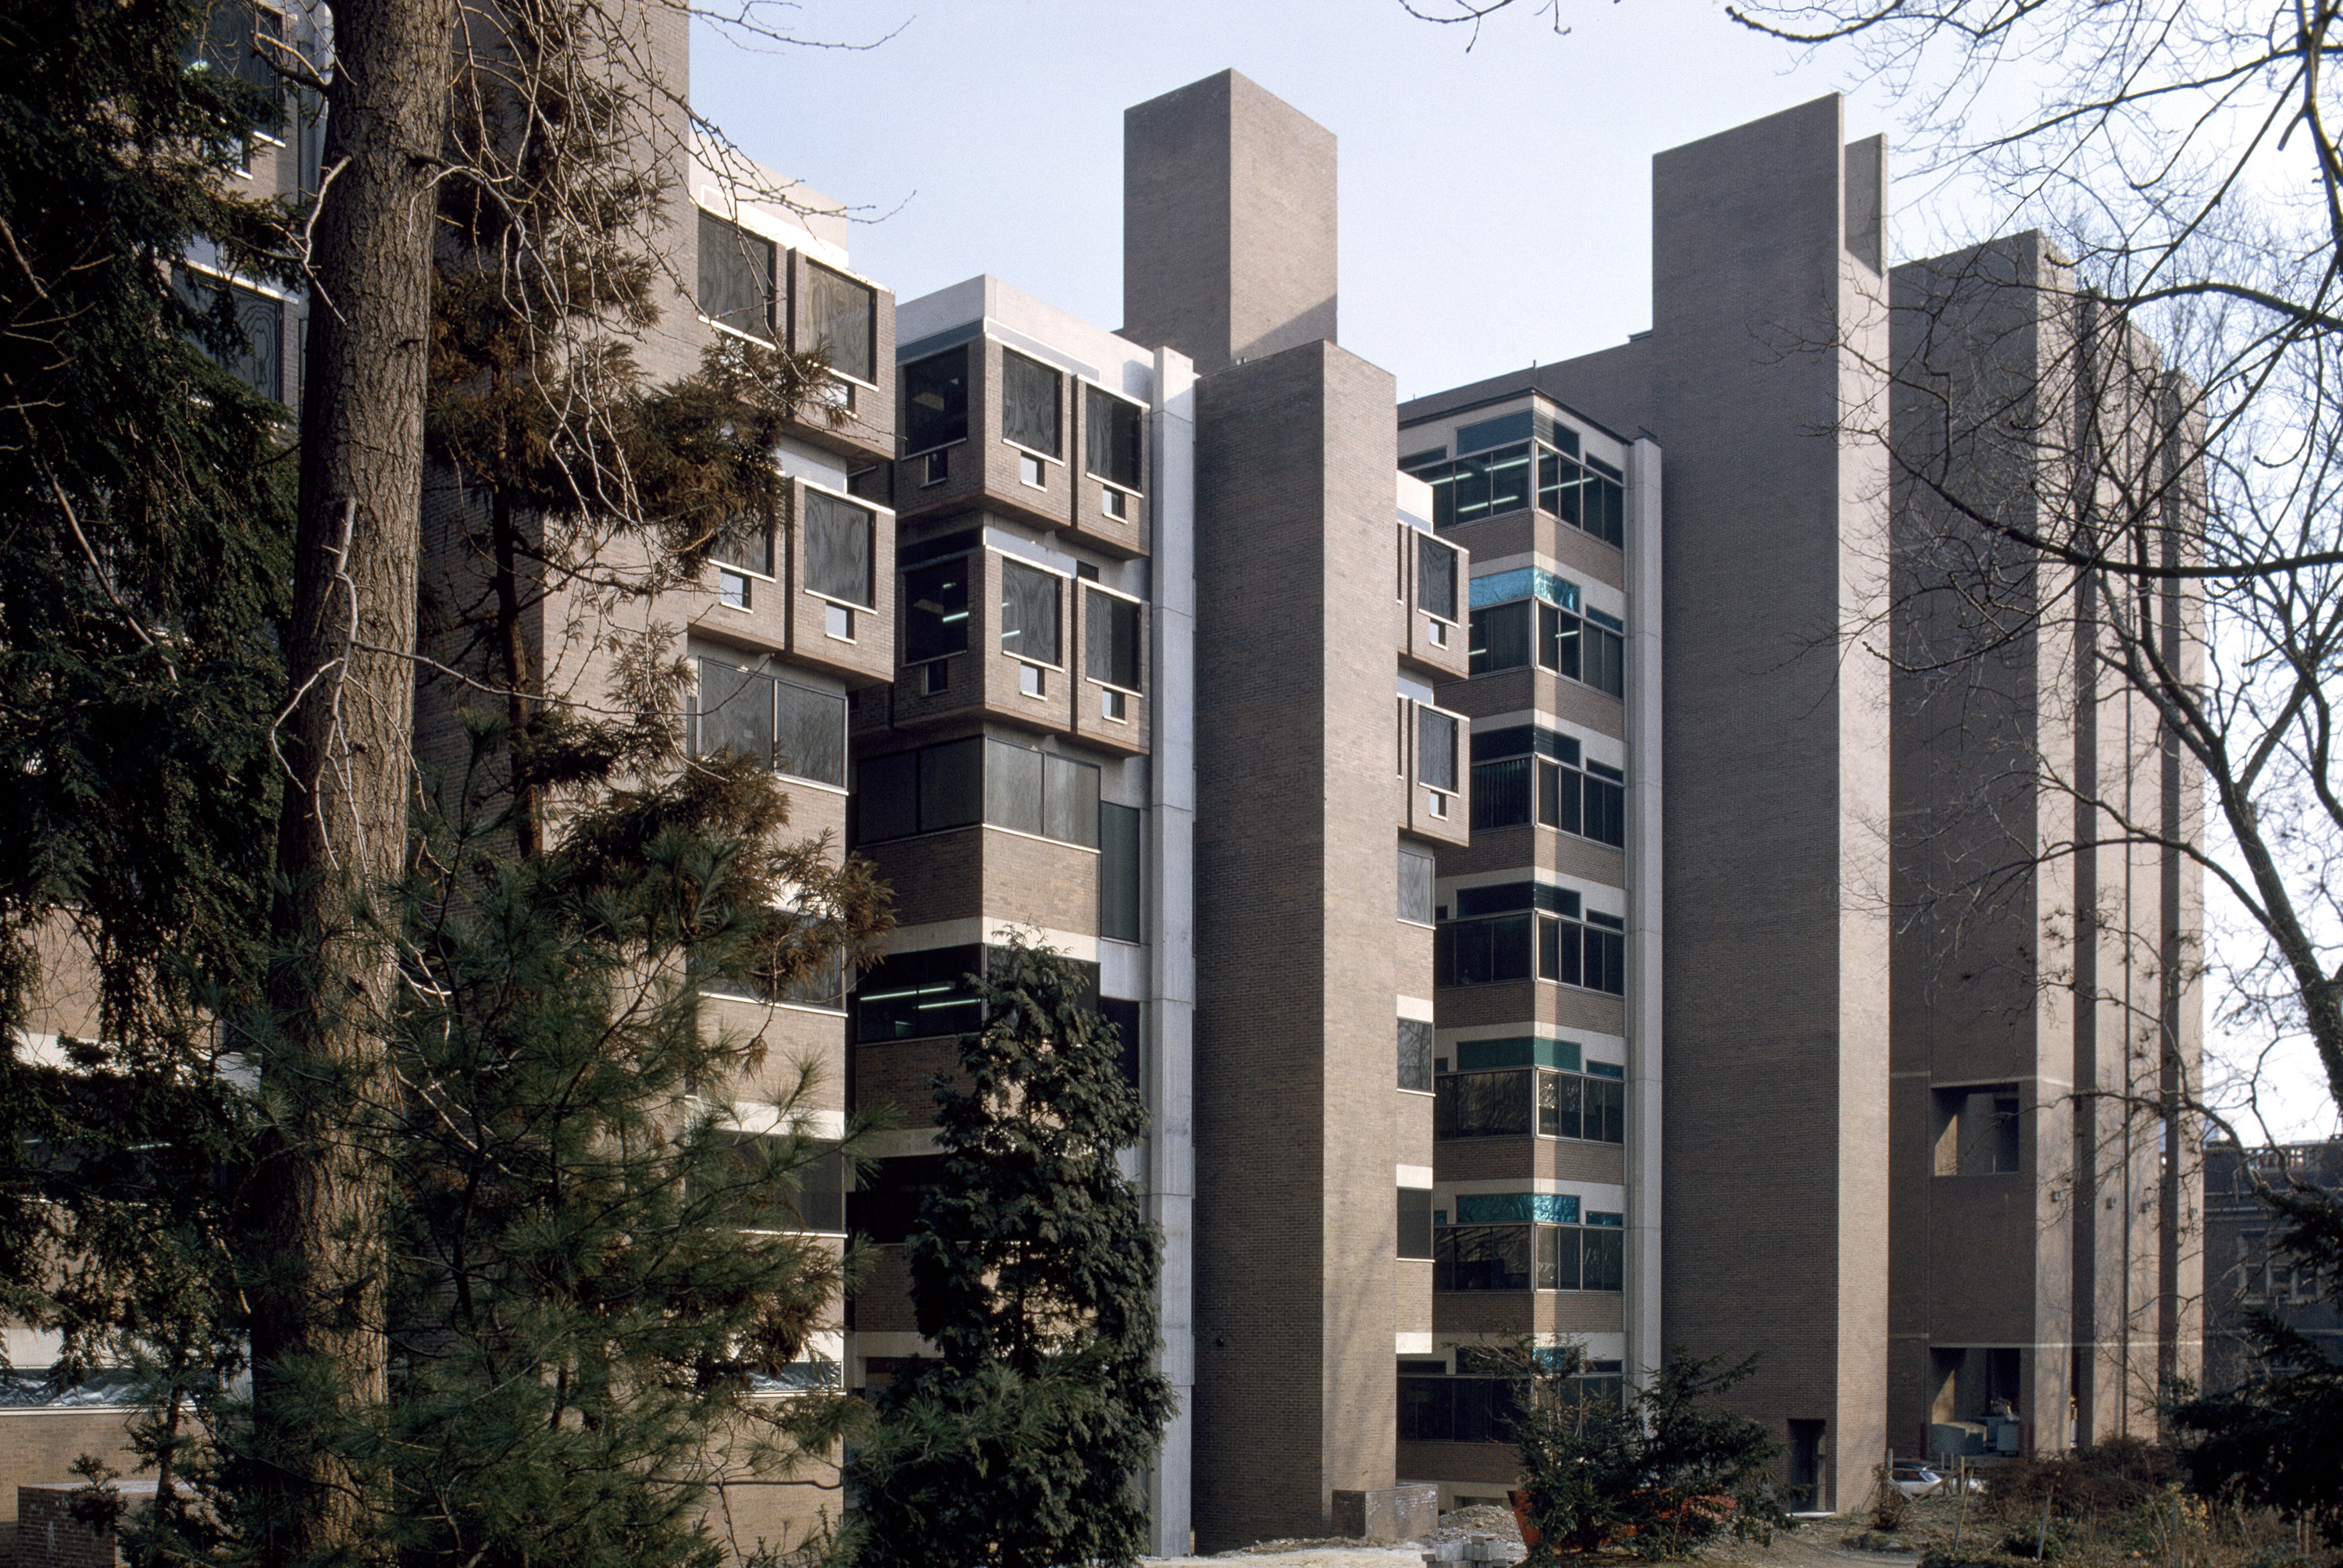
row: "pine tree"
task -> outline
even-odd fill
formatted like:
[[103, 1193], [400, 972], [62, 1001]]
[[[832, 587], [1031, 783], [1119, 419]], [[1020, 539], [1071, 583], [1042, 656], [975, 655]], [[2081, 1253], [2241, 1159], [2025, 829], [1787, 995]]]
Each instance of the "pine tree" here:
[[1146, 1511], [1136, 1489], [1172, 1409], [1172, 1390], [1151, 1365], [1158, 1345], [1159, 1241], [1118, 1161], [1142, 1135], [1145, 1111], [1120, 1068], [1116, 1034], [1083, 1000], [1083, 975], [1060, 954], [1019, 941], [997, 952], [990, 976], [978, 983], [986, 1024], [960, 1043], [964, 1090], [938, 1089], [940, 1138], [945, 1156], [942, 1187], [926, 1199], [910, 1248], [917, 1325], [940, 1358], [894, 1382], [880, 1395], [879, 1425], [855, 1456], [859, 1561], [873, 1568], [953, 1560], [1024, 1568], [1078, 1563], [1131, 1564], [1143, 1549]]

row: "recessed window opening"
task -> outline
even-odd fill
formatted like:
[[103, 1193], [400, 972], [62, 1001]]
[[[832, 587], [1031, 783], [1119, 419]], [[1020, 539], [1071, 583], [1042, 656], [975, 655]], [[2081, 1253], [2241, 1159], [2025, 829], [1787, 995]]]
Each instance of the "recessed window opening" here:
[[[1141, 489], [1143, 420], [1141, 408], [1097, 387], [1084, 385], [1085, 470], [1123, 491], [1136, 492]], [[1121, 517], [1118, 491], [1108, 490], [1110, 514]]]
[[1011, 351], [1002, 351], [1002, 438], [1027, 450], [1053, 459], [1061, 457], [1061, 373]]
[[848, 606], [868, 609], [874, 607], [875, 512], [827, 492], [806, 487], [801, 491], [803, 585], [807, 590]]
[[970, 586], [975, 557], [963, 557], [905, 571], [902, 581], [905, 634], [904, 663], [916, 664], [966, 651], [969, 648]]
[[1084, 638], [1084, 673], [1089, 679], [1134, 693], [1141, 689], [1141, 605], [1100, 588], [1086, 586], [1083, 590]]
[[814, 347], [828, 352], [831, 371], [867, 385], [875, 385], [876, 305], [874, 289], [817, 263], [804, 262], [805, 303], [809, 337]]
[[698, 215], [698, 285], [696, 301], [699, 314], [709, 320], [768, 343], [774, 342], [777, 244], [701, 208]]
[[923, 483], [936, 483], [949, 476], [949, 457], [932, 449], [966, 440], [968, 434], [968, 345], [961, 345], [906, 365], [901, 371], [905, 447], [908, 455], [929, 453]]
[[1936, 1091], [1936, 1123], [1935, 1173], [1948, 1176], [2014, 1174], [2022, 1170], [2022, 1098], [2017, 1084], [1943, 1088]]

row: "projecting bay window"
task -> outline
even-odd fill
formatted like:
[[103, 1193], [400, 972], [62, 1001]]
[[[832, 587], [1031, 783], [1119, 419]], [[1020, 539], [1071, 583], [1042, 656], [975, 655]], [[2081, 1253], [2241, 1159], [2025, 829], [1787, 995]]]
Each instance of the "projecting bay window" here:
[[1418, 735], [1417, 756], [1418, 780], [1426, 789], [1429, 814], [1436, 818], [1448, 818], [1460, 787], [1460, 720], [1456, 716], [1420, 704], [1417, 709]]
[[687, 713], [691, 756], [703, 759], [729, 751], [779, 773], [840, 789], [846, 784], [846, 703], [843, 694], [822, 691], [742, 668], [712, 658], [697, 659], [699, 681]]
[[904, 466], [920, 486], [940, 483], [950, 477], [950, 448], [968, 439], [969, 346], [963, 344], [904, 366], [900, 373]]
[[1083, 587], [1084, 638], [1084, 675], [1100, 688], [1101, 717], [1116, 722], [1128, 719], [1128, 698], [1141, 691], [1141, 605], [1135, 601], [1091, 584]]
[[1005, 557], [1001, 562], [1000, 645], [1003, 652], [1020, 660], [1021, 691], [1029, 696], [1044, 696], [1048, 686], [1044, 670], [1061, 666], [1060, 618], [1063, 579], [1050, 571]]
[[1435, 1080], [1434, 1140], [1537, 1135], [1616, 1144], [1624, 1142], [1624, 1084], [1616, 1069], [1598, 1062], [1583, 1073], [1533, 1068], [1443, 1073]]
[[717, 566], [719, 600], [727, 607], [744, 610], [754, 608], [757, 585], [774, 581], [776, 553], [771, 527], [745, 517], [729, 519], [709, 551], [709, 559]]
[[856, 842], [865, 845], [984, 823], [1090, 849], [1101, 848], [1099, 769], [1095, 765], [993, 739], [976, 737], [865, 759], [858, 765]]
[[775, 342], [776, 264], [779, 250], [775, 243], [702, 209], [698, 214], [698, 272], [696, 301], [699, 314], [709, 321], [769, 344]]
[[1614, 697], [1624, 697], [1624, 623], [1604, 612], [1588, 608], [1583, 615], [1542, 599], [1523, 598], [1480, 608], [1485, 597], [1477, 580], [1470, 625], [1469, 673], [1479, 677], [1532, 665], [1567, 678], [1579, 681]]
[[874, 564], [876, 515], [872, 511], [841, 498], [806, 486], [801, 492], [801, 567], [803, 588], [827, 600], [826, 634], [850, 641], [855, 638], [858, 615], [870, 611], [875, 605]]
[[1540, 409], [1526, 408], [1461, 427], [1455, 434], [1456, 457], [1450, 460], [1446, 446], [1411, 455], [1402, 461], [1402, 468], [1433, 487], [1434, 527], [1443, 528], [1537, 507], [1539, 510], [1609, 544], [1619, 547], [1624, 538], [1624, 472], [1616, 466], [1584, 451], [1579, 432]]
[[1578, 739], [1541, 726], [1516, 726], [1476, 734], [1472, 739], [1473, 828], [1477, 830], [1534, 823], [1616, 846], [1624, 844], [1624, 771], [1604, 763], [1583, 760]]
[[1084, 385], [1084, 441], [1085, 472], [1101, 481], [1101, 502], [1104, 514], [1120, 519], [1128, 516], [1128, 498], [1142, 491], [1143, 414], [1141, 408], [1094, 386]]
[[1002, 351], [1001, 419], [1002, 439], [1020, 450], [1021, 482], [1033, 487], [1046, 487], [1045, 461], [1061, 457], [1062, 373], [1011, 351]]
[[1417, 607], [1430, 618], [1430, 638], [1435, 646], [1447, 646], [1459, 618], [1458, 551], [1429, 535], [1410, 529], [1416, 540], [1417, 560]]
[[809, 335], [812, 347], [827, 355], [831, 374], [847, 381], [845, 407], [853, 408], [852, 383], [876, 387], [876, 292], [868, 286], [811, 261], [802, 262], [802, 282]]
[[[1624, 1220], [1617, 1213], [1588, 1212], [1582, 1222], [1578, 1198], [1559, 1194], [1459, 1195], [1456, 1224], [1435, 1227], [1434, 1289], [1443, 1292], [1550, 1291], [1619, 1292], [1624, 1289]], [[1501, 1216], [1517, 1222], [1492, 1223], [1473, 1222]]]
[[1456, 918], [1441, 923], [1434, 938], [1435, 983], [1444, 988], [1538, 980], [1624, 995], [1625, 950], [1623, 917], [1583, 909], [1579, 893], [1543, 883], [1519, 882], [1458, 890], [1455, 902]]

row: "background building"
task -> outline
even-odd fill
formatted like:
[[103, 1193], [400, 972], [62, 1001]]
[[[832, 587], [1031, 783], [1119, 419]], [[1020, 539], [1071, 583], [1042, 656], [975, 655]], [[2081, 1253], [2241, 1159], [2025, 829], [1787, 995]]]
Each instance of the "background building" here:
[[2261, 1369], [2259, 1354], [2246, 1334], [2242, 1314], [2250, 1308], [2268, 1312], [2318, 1345], [2330, 1361], [2343, 1361], [2343, 1303], [2323, 1293], [2317, 1278], [2272, 1252], [2273, 1214], [2257, 1197], [2258, 1184], [2279, 1186], [2292, 1180], [2343, 1195], [2343, 1139], [2251, 1150], [2208, 1144], [2203, 1157], [2207, 1334], [2201, 1387], [2209, 1393], [2232, 1389]]

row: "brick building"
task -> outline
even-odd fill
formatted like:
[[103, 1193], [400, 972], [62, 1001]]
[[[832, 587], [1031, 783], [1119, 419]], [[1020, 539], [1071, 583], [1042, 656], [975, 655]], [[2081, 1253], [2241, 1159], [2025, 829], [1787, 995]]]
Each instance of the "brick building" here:
[[2232, 1389], [2259, 1370], [2259, 1354], [2246, 1335], [2241, 1314], [2250, 1308], [2269, 1312], [2318, 1344], [2330, 1360], [2343, 1360], [2343, 1303], [2324, 1293], [2315, 1277], [2272, 1251], [2274, 1215], [2257, 1195], [2261, 1187], [2299, 1182], [2343, 1196], [2343, 1138], [2243, 1151], [2225, 1145], [2208, 1145], [2204, 1153], [2206, 1338], [2201, 1388], [2211, 1393]]
[[[1583, 1345], [1598, 1385], [1635, 1379], [1674, 1345], [1765, 1359], [1737, 1399], [1784, 1438], [1791, 1477], [1817, 1506], [1853, 1505], [1876, 1454], [2006, 1399], [2042, 1448], [2123, 1430], [2158, 1372], [2194, 1366], [2194, 1169], [2075, 1087], [2132, 1091], [2194, 1073], [2197, 994], [2170, 980], [2197, 926], [2195, 884], [2169, 859], [2044, 860], [1991, 938], [2009, 964], [1960, 968], [1969, 934], [1894, 919], [1909, 883], [1946, 869], [1905, 857], [1885, 824], [1967, 800], [2007, 754], [2060, 744], [2135, 775], [2178, 828], [2187, 791], [2116, 696], [2052, 699], [2079, 650], [2042, 647], [2007, 671], [1985, 749], [1860, 648], [1889, 614], [1898, 540], [1920, 515], [1882, 440], [1918, 441], [1891, 367], [1936, 352], [1898, 313], [1975, 273], [1946, 258], [1889, 270], [1885, 146], [1845, 142], [1834, 97], [1661, 155], [1654, 162], [1654, 328], [1616, 347], [1397, 405], [1392, 377], [1338, 347], [1333, 136], [1232, 71], [1132, 107], [1125, 121], [1124, 325], [1090, 325], [986, 275], [901, 305], [852, 267], [838, 205], [667, 130], [650, 140], [674, 194], [659, 241], [675, 291], [637, 351], [655, 378], [683, 373], [720, 333], [830, 352], [842, 422], [808, 421], [774, 455], [790, 484], [780, 527], [624, 617], [695, 662], [692, 743], [769, 749], [804, 829], [830, 829], [892, 882], [899, 922], [880, 966], [811, 995], [709, 994], [710, 1024], [765, 1032], [774, 1063], [823, 1063], [827, 1117], [885, 1104], [898, 1113], [859, 1190], [827, 1192], [807, 1222], [877, 1242], [880, 1261], [806, 1370], [870, 1389], [920, 1355], [900, 1245], [937, 1166], [927, 1086], [975, 1013], [961, 980], [1010, 930], [1031, 931], [1088, 967], [1153, 1117], [1134, 1166], [1164, 1240], [1163, 1363], [1182, 1406], [1149, 1484], [1158, 1552], [1326, 1533], [1333, 1493], [1428, 1482], [1444, 1504], [1500, 1494], [1515, 1474], [1474, 1350], [1510, 1332]], [[603, 606], [551, 584], [531, 613], [532, 657], [581, 703], [609, 678]], [[430, 624], [453, 640], [481, 588], [471, 500], [446, 487], [428, 498]], [[739, 1540], [795, 1529], [830, 1495], [811, 1483], [727, 1491]], [[2093, 978], [2061, 990], [2051, 934], [2073, 909], [2102, 910]], [[2048, 330], [2007, 334], [1989, 371], [2039, 378], [2071, 357]], [[417, 703], [421, 750], [452, 746], [454, 689], [427, 681]], [[682, 103], [688, 45], [679, 19], [650, 40]], [[2055, 269], [2026, 236], [1993, 255]], [[25, 1422], [60, 1416], [0, 1412], [0, 1457]], [[2035, 841], [2065, 832], [2041, 801]]]

